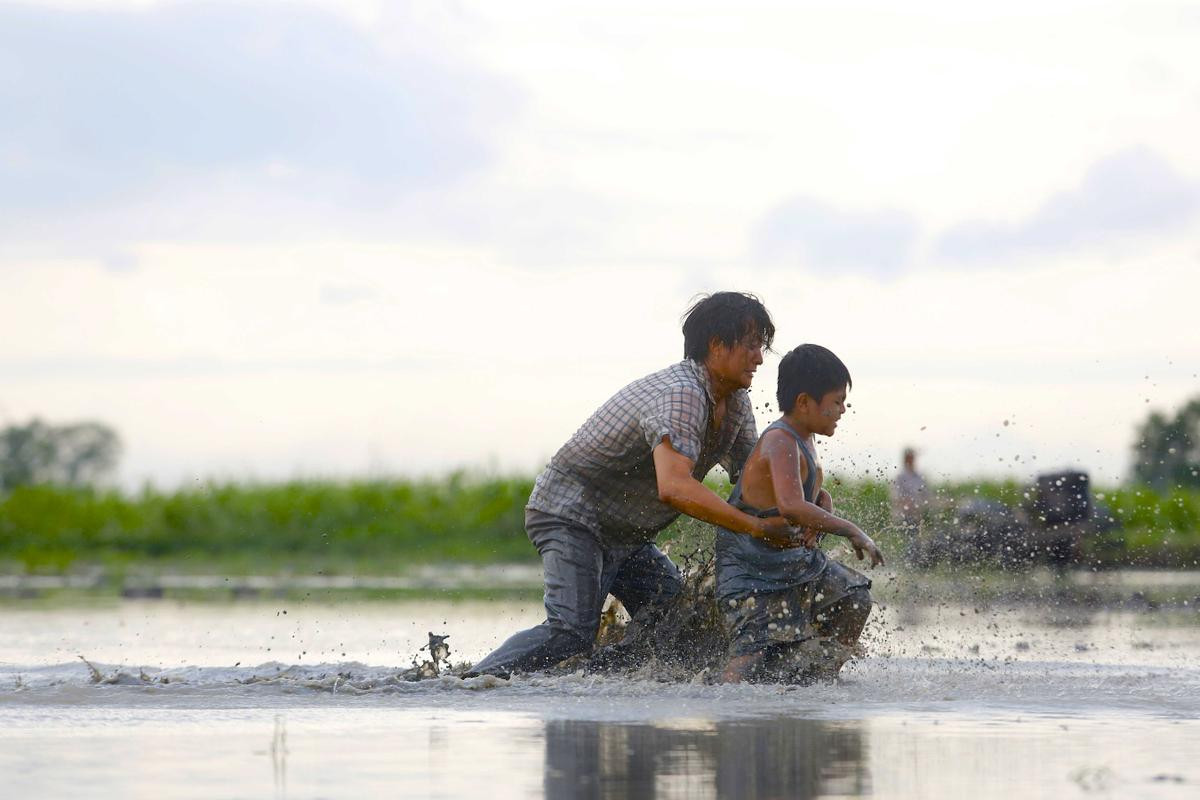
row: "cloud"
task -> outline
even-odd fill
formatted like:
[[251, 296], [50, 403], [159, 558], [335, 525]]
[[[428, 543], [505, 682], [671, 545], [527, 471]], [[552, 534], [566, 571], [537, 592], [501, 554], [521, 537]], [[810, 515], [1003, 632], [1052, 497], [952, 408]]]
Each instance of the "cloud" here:
[[328, 12], [299, 4], [170, 4], [137, 10], [76, 10], [0, 5], [0, 215], [15, 232], [58, 223], [64, 217], [103, 216], [155, 200], [180, 201], [175, 217], [159, 212], [177, 227], [187, 227], [191, 208], [205, 206], [195, 195], [296, 198], [296, 206], [321, 202], [385, 206], [420, 190], [443, 187], [488, 165], [493, 157], [489, 132], [514, 99], [509, 85], [466, 65], [447, 63], [424, 52], [417, 29], [385, 46]]
[[811, 198], [796, 197], [781, 204], [768, 213], [758, 225], [753, 235], [753, 245], [756, 256], [762, 261], [795, 264], [820, 269], [830, 269], [884, 278], [895, 275], [907, 266], [918, 234], [918, 226], [908, 214], [893, 210], [858, 212], [841, 211]]
[[214, 376], [259, 376], [269, 373], [302, 373], [324, 375], [362, 373], [395, 373], [406, 374], [418, 369], [424, 372], [451, 369], [452, 365], [434, 358], [413, 355], [384, 359], [373, 359], [350, 357], [271, 358], [230, 358], [199, 356], [187, 356], [156, 358], [106, 357], [91, 355], [66, 355], [51, 357], [17, 358], [0, 358], [0, 370], [12, 380], [114, 380], [175, 379]]
[[330, 284], [321, 286], [320, 297], [321, 302], [327, 305], [337, 306], [354, 304], [375, 299], [379, 296], [379, 291], [369, 286], [350, 284], [335, 285]]
[[1064, 252], [1125, 236], [1166, 231], [1180, 226], [1192, 218], [1200, 204], [1200, 184], [1179, 174], [1163, 159], [1147, 149], [1138, 147], [1123, 151], [1097, 162], [1088, 170], [1079, 186], [1051, 198], [1026, 220], [1007, 225], [983, 221], [971, 221], [953, 227], [940, 237], [934, 251], [947, 260], [966, 262], [1006, 257], [1018, 252]]

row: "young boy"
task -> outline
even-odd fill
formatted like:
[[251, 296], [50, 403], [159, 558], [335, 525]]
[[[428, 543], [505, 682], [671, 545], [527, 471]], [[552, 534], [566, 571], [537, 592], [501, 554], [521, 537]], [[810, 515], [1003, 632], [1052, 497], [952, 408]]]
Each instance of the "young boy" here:
[[777, 397], [782, 416], [765, 430], [745, 464], [728, 502], [741, 510], [764, 517], [781, 515], [803, 531], [796, 546], [782, 550], [750, 536], [718, 527], [716, 540], [717, 596], [731, 639], [730, 659], [721, 679], [730, 683], [754, 678], [801, 682], [834, 675], [852, 652], [871, 609], [870, 580], [860, 573], [826, 557], [818, 545], [825, 532], [846, 537], [860, 560], [869, 555], [871, 567], [884, 562], [876, 543], [852, 522], [833, 515], [831, 496], [822, 488], [823, 472], [815, 452], [814, 435], [832, 436], [845, 409], [847, 392], [852, 382], [847, 368], [834, 353], [816, 344], [804, 344], [788, 353], [779, 365]]

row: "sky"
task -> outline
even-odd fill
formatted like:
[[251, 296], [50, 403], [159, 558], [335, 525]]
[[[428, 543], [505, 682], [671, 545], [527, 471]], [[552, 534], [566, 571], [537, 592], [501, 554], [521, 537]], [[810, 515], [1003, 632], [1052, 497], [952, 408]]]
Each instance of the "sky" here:
[[120, 485], [174, 487], [200, 481], [443, 475], [453, 469], [532, 475], [601, 402], [626, 383], [682, 358], [681, 315], [698, 293], [729, 289], [758, 294], [777, 321], [776, 344], [752, 390], [760, 426], [772, 420], [777, 357], [802, 342], [819, 342], [842, 356], [854, 378], [851, 414], [820, 449], [828, 470], [848, 476], [890, 474], [908, 444], [932, 477], [1032, 476], [1039, 471], [1078, 466], [1108, 485], [1126, 478], [1135, 428], [1152, 410], [1170, 411], [1200, 391], [1200, 147], [1200, 8], [1189, 2], [752, 2], [270, 2], [60, 2], [0, 3], [0, 422], [103, 420], [123, 437]]

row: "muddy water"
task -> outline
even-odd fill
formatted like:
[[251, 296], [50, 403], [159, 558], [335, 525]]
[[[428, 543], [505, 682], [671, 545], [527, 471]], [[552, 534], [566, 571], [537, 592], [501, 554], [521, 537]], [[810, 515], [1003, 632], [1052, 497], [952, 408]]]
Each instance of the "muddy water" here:
[[895, 599], [870, 624], [869, 656], [848, 667], [841, 682], [810, 687], [718, 686], [572, 675], [554, 678], [395, 680], [431, 631], [449, 633], [453, 659], [474, 660], [517, 628], [539, 621], [535, 603], [192, 603], [133, 601], [93, 608], [5, 608], [0, 611], [0, 768], [6, 796], [177, 797], [625, 797], [1013, 797], [1193, 797], [1200, 793], [1200, 621], [1186, 579], [1175, 601], [1109, 603]]

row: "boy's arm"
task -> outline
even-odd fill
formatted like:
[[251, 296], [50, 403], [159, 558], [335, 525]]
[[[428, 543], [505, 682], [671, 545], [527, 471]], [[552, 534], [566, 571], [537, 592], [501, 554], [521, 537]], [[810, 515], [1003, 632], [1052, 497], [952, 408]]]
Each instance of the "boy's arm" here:
[[778, 548], [792, 547], [799, 543], [787, 520], [782, 517], [760, 518], [746, 514], [728, 503], [692, 476], [693, 461], [673, 448], [669, 437], [664, 437], [653, 453], [659, 499], [676, 510], [691, 517], [727, 528], [733, 531], [750, 535]]
[[[830, 493], [826, 489], [822, 488], [817, 491], [816, 505], [826, 511], [832, 514], [834, 513], [832, 499]], [[813, 548], [819, 546], [821, 539], [827, 534], [809, 529], [808, 528], [802, 538], [802, 544], [806, 547]]]
[[883, 562], [883, 557], [875, 543], [856, 525], [805, 499], [798, 446], [791, 436], [781, 431], [772, 431], [765, 435], [760, 452], [767, 461], [777, 506], [781, 514], [792, 524], [822, 532], [829, 533], [847, 538], [860, 560], [869, 554], [872, 567]]

